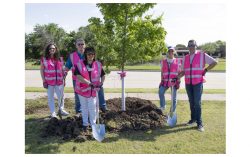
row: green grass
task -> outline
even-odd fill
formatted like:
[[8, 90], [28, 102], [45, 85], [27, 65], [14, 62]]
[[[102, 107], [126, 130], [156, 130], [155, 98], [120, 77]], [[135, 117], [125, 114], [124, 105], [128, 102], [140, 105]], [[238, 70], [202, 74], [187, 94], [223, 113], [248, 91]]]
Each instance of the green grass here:
[[[196, 127], [182, 125], [189, 120], [190, 116], [189, 106], [187, 101], [178, 101], [177, 113], [178, 117], [178, 122], [176, 127], [172, 128], [166, 127], [161, 129], [151, 130], [143, 132], [144, 131], [121, 133], [106, 133], [105, 140], [101, 143], [94, 141], [89, 141], [81, 143], [76, 143], [73, 141], [68, 141], [66, 142], [57, 137], [52, 137], [44, 139], [40, 137], [41, 130], [44, 128], [45, 124], [44, 118], [49, 114], [46, 99], [39, 99], [35, 100], [26, 100], [25, 105], [26, 105], [26, 109], [35, 105], [38, 107], [42, 105], [45, 111], [25, 116], [25, 154], [42, 154], [46, 153], [67, 154], [80, 154], [93, 153], [97, 154], [101, 153], [120, 154], [120, 153], [127, 154], [137, 154], [141, 153], [150, 154], [170, 154], [225, 154], [226, 152], [226, 132], [225, 111], [226, 113], [225, 105], [225, 101], [203, 101], [202, 103], [203, 123], [204, 121], [205, 132], [201, 132], [197, 131]], [[73, 102], [66, 102], [66, 109], [73, 113]], [[75, 152], [72, 151], [73, 146], [77, 148]], [[155, 101], [156, 104], [159, 105], [159, 101]], [[167, 108], [169, 111], [169, 104]]]
[[[160, 71], [160, 65], [148, 64], [142, 64], [142, 65], [126, 66], [125, 65], [125, 70], [128, 71], [132, 70], [153, 71]], [[219, 61], [217, 66], [213, 69], [210, 71], [225, 71], [226, 69], [226, 60], [224, 59], [220, 59], [217, 61]], [[40, 66], [38, 65], [33, 65], [34, 62], [31, 62], [29, 61], [25, 63], [25, 69], [28, 70], [36, 70], [40, 69]], [[114, 66], [112, 66], [108, 68], [112, 71], [115, 71], [120, 70]]]
[[[127, 93], [158, 93], [158, 88], [126, 88], [125, 91]], [[204, 89], [203, 92], [205, 94], [225, 94], [225, 89]], [[44, 88], [40, 87], [25, 87], [25, 92], [46, 92], [46, 90]], [[121, 93], [121, 88], [105, 88], [105, 93]], [[73, 88], [71, 87], [65, 87], [64, 90], [65, 93], [73, 93]], [[179, 89], [178, 93], [186, 93], [186, 90], [184, 89]]]

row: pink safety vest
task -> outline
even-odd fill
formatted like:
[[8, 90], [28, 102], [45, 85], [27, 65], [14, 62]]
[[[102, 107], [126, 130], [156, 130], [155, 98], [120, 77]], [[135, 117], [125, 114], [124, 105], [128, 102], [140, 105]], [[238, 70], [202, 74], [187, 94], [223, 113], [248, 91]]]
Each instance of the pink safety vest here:
[[64, 62], [63, 64], [63, 59], [61, 56], [60, 59], [58, 61], [54, 61], [51, 59], [47, 59], [44, 57], [41, 58], [41, 63], [43, 64], [44, 68], [44, 74], [45, 82], [49, 85], [53, 85], [51, 86], [58, 85], [62, 85], [63, 83], [63, 68]]
[[[94, 85], [99, 85], [100, 83], [100, 79], [102, 66], [100, 62], [96, 61], [95, 61], [92, 63], [91, 74], [92, 75], [90, 76], [89, 75], [87, 67], [84, 65], [83, 60], [80, 60], [77, 64], [77, 66], [82, 77], [90, 81], [90, 78], [91, 77], [91, 80]], [[87, 84], [80, 82], [78, 78], [76, 76], [76, 85], [75, 92], [82, 96], [87, 97], [96, 97], [96, 91], [93, 89]]]
[[192, 63], [190, 63], [190, 54], [186, 55], [184, 58], [184, 66], [185, 78], [185, 82], [186, 84], [190, 84], [195, 85], [202, 82], [205, 82], [205, 77], [203, 75], [205, 64], [205, 54], [203, 52], [199, 51], [195, 54], [195, 55], [193, 59]]
[[77, 66], [78, 61], [81, 60], [79, 57], [77, 52], [74, 52], [70, 54], [70, 58], [72, 65], [72, 79], [75, 80], [76, 80], [76, 76], [75, 75], [74, 76], [75, 66]]
[[180, 68], [181, 60], [179, 59], [174, 58], [172, 63], [170, 64], [170, 68], [167, 61], [167, 59], [162, 60], [161, 62], [162, 68], [161, 68], [163, 80], [163, 86], [166, 86], [166, 84], [169, 88], [171, 85], [171, 81], [172, 79], [177, 77], [178, 73], [179, 71], [180, 73]]

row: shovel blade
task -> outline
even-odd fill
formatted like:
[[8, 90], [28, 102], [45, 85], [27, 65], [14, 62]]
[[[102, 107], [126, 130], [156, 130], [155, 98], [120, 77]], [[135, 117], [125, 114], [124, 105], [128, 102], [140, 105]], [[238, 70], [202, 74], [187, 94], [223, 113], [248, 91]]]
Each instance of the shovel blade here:
[[169, 114], [167, 121], [167, 122], [170, 127], [174, 127], [176, 125], [177, 121], [177, 114], [175, 113], [173, 113], [172, 118]]
[[92, 134], [95, 139], [100, 142], [104, 139], [105, 135], [105, 128], [104, 124], [99, 125], [95, 124], [96, 125], [92, 125]]

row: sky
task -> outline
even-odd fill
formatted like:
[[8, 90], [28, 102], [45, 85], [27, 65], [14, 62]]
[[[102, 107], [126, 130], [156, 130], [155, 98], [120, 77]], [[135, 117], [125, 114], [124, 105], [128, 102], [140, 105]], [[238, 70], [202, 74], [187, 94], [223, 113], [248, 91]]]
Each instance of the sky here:
[[[163, 19], [162, 24], [165, 29], [167, 33], [165, 40], [168, 45], [172, 45], [181, 44], [187, 45], [188, 40], [193, 39], [197, 41], [198, 45], [219, 40], [226, 41], [226, 5], [222, 3], [158, 3], [154, 8], [149, 10], [144, 14], [153, 14], [154, 17], [159, 16], [163, 13]], [[29, 3], [25, 3], [25, 33], [29, 33], [33, 31], [34, 26], [37, 24], [42, 24], [55, 23], [66, 30], [68, 32], [75, 30], [82, 26], [87, 26], [89, 17], [98, 17], [102, 18], [102, 15], [97, 7], [95, 3]]]

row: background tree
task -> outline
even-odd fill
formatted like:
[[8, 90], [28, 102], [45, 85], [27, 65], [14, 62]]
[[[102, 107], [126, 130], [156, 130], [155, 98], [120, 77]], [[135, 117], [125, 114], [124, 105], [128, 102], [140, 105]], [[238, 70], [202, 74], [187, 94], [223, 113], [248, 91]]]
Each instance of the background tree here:
[[[34, 32], [30, 34], [25, 36], [25, 45], [26, 45], [30, 48], [26, 50], [27, 55], [26, 56], [31, 53], [35, 53], [32, 56], [36, 59], [40, 58], [41, 55], [44, 51], [45, 47], [48, 43], [53, 42], [56, 44], [59, 49], [59, 50], [63, 50], [65, 47], [65, 41], [67, 41], [67, 34], [64, 30], [63, 28], [58, 27], [58, 25], [53, 23], [51, 23], [47, 25], [39, 25], [39, 24], [34, 27]], [[63, 56], [66, 56], [66, 54], [62, 53]]]
[[219, 40], [215, 42], [211, 42], [200, 45], [199, 48], [201, 49], [210, 55], [213, 55], [221, 57], [226, 57], [226, 42]]
[[216, 48], [217, 48], [215, 43], [209, 42], [210, 43], [206, 43], [199, 46], [200, 50], [201, 49], [210, 55], [214, 54], [216, 50]]
[[185, 45], [181, 44], [178, 44], [175, 46], [176, 50], [187, 50], [188, 49]]
[[221, 57], [226, 57], [226, 42], [224, 41], [219, 40], [215, 42], [217, 48], [216, 49], [216, 53], [221, 55], [219, 56]]

